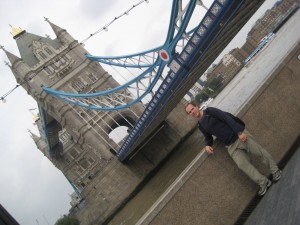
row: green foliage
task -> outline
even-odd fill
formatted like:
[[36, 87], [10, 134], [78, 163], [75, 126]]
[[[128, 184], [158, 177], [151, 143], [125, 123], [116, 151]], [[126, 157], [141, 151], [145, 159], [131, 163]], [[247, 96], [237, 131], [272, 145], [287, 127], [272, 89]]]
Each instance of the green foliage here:
[[72, 217], [66, 216], [62, 218], [60, 218], [60, 219], [56, 221], [55, 225], [78, 225], [80, 224], [78, 220], [78, 219]]
[[199, 105], [203, 102], [207, 100], [208, 100], [210, 92], [211, 91], [207, 88], [204, 88], [203, 90], [198, 93], [195, 97], [195, 100]]
[[222, 80], [223, 80], [222, 76], [218, 76], [208, 81], [205, 86], [203, 90], [202, 90], [195, 96], [195, 100], [199, 105], [204, 102], [208, 100], [211, 96], [213, 98], [221, 91], [220, 87], [222, 87]]
[[207, 83], [207, 86], [215, 91], [219, 89], [221, 87], [222, 83], [222, 77], [220, 76], [218, 77], [216, 77], [211, 80]]

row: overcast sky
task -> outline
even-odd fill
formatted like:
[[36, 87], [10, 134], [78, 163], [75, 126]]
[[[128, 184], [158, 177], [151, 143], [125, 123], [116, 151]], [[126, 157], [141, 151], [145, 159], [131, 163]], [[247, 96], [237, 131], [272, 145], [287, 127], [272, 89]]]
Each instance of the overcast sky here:
[[[33, 116], [29, 109], [36, 108], [36, 103], [22, 88], [18, 88], [6, 98], [6, 103], [0, 102], [0, 116], [1, 120], [0, 135], [0, 184], [1, 188], [0, 197], [0, 202], [21, 225], [46, 224], [53, 224], [62, 215], [67, 213], [70, 207], [70, 194], [74, 191], [61, 172], [53, 166], [49, 160], [37, 149], [27, 130], [29, 129], [38, 135], [37, 130], [33, 123]], [[53, 23], [65, 29], [76, 39], [80, 42], [99, 29], [140, 1], [136, 0], [112, 0], [108, 1], [100, 0], [30, 0], [26, 1], [14, 0], [0, 0], [0, 44], [7, 50], [19, 56], [19, 52], [16, 44], [10, 33], [11, 29], [10, 25], [24, 29], [28, 32], [42, 36], [49, 35], [54, 40], [55, 35], [43, 17], [47, 17]], [[85, 47], [91, 54], [107, 56], [116, 55], [123, 55], [142, 51], [162, 45], [166, 37], [172, 1], [149, 0], [149, 4], [143, 3], [131, 11], [128, 16], [121, 17], [108, 28], [108, 32], [101, 32], [90, 39], [85, 43]], [[11, 70], [4, 63], [7, 59], [3, 51], [0, 51], [0, 97], [17, 85]], [[276, 2], [273, 0], [267, 0], [252, 20], [247, 25], [229, 48], [240, 47], [245, 40], [246, 35], [254, 21]], [[198, 18], [203, 16], [204, 12], [202, 8], [196, 11]], [[210, 6], [212, 0], [204, 1], [205, 5]]]

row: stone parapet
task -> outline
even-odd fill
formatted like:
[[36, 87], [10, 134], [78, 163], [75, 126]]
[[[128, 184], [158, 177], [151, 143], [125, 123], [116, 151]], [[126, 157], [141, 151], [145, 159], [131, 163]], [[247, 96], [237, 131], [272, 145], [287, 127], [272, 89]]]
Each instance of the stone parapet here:
[[[172, 186], [178, 190], [163, 195], [156, 204], [158, 207], [151, 208], [138, 223], [156, 225], [165, 224], [180, 225], [184, 224], [195, 225], [212, 225], [234, 224], [243, 211], [256, 194], [258, 186], [242, 173], [236, 166], [227, 153], [223, 145], [216, 143], [215, 150], [215, 154], [208, 157], [205, 153], [201, 152], [202, 156], [197, 160], [193, 162], [197, 168], [191, 174], [187, 173], [185, 178], [177, 179]], [[277, 66], [273, 69], [260, 86], [241, 107], [237, 109], [234, 113], [239, 115], [247, 124], [247, 128], [256, 138], [260, 144], [268, 150], [278, 163], [283, 158], [300, 134], [300, 119], [299, 115], [300, 109], [300, 62], [299, 58], [300, 50], [300, 42], [298, 40]], [[266, 166], [262, 165], [255, 157], [251, 158], [252, 162], [257, 166], [262, 173], [269, 175]], [[188, 143], [197, 143], [197, 139], [202, 137], [192, 134]], [[182, 146], [182, 151], [186, 147], [195, 148], [195, 146], [190, 145]], [[233, 97], [228, 94], [227, 98]]]

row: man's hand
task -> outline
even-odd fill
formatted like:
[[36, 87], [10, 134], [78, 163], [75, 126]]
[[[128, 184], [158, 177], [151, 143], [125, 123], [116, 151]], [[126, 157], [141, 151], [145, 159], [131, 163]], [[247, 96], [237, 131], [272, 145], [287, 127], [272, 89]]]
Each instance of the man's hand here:
[[213, 154], [214, 152], [213, 153], [213, 148], [210, 146], [206, 146], [205, 149], [208, 154]]
[[243, 132], [242, 132], [238, 134], [239, 139], [243, 142], [246, 142], [247, 140], [247, 135]]

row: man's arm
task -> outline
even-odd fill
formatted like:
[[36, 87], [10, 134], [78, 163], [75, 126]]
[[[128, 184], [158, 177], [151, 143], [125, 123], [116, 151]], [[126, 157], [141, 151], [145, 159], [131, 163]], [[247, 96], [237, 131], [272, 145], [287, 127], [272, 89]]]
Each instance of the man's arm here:
[[205, 146], [205, 151], [209, 154], [213, 154], [214, 149], [210, 146]]
[[243, 132], [239, 132], [238, 135], [239, 139], [243, 142], [246, 142], [247, 140], [247, 135]]
[[204, 142], [205, 140], [206, 145], [205, 149], [208, 154], [213, 154], [213, 147], [212, 149], [213, 141], [213, 136], [209, 133], [202, 127], [200, 123], [198, 123], [199, 130], [201, 131], [204, 137]]

